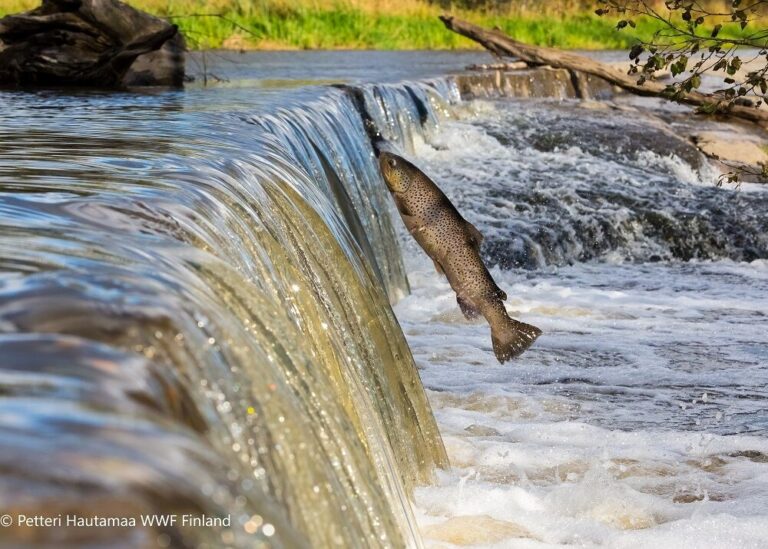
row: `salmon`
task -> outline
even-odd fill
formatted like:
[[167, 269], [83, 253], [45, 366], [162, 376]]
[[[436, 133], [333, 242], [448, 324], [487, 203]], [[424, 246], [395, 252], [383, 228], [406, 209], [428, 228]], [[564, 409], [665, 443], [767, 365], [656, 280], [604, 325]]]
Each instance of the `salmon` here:
[[493, 349], [500, 364], [518, 356], [528, 349], [542, 333], [538, 327], [515, 320], [509, 316], [503, 303], [507, 298], [506, 293], [497, 286], [479, 253], [483, 237], [479, 230], [464, 218], [434, 182], [412, 163], [394, 153], [381, 151], [379, 155], [380, 170], [408, 231], [433, 261], [438, 272], [445, 275], [457, 297], [458, 305], [466, 318], [472, 319], [482, 315], [490, 326]]

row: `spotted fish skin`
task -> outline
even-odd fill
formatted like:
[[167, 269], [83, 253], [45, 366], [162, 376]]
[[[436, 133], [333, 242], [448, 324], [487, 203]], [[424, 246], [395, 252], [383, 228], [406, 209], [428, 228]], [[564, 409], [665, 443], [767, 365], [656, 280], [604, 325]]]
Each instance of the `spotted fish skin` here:
[[521, 354], [531, 346], [541, 333], [539, 328], [510, 318], [503, 303], [507, 296], [497, 285], [488, 271], [479, 253], [482, 235], [472, 224], [465, 220], [437, 185], [418, 168], [397, 154], [382, 151], [379, 156], [380, 169], [405, 224], [410, 233], [434, 262], [438, 272], [445, 274], [456, 295], [459, 306], [467, 319], [482, 315], [490, 325], [493, 347], [497, 359], [502, 363]]

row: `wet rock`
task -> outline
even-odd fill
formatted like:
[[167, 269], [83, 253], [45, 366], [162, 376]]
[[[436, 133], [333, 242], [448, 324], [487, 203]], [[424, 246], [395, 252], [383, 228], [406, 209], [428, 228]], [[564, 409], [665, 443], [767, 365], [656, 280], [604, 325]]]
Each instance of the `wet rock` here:
[[562, 99], [576, 98], [591, 99], [612, 97], [613, 93], [612, 87], [600, 79], [580, 73], [576, 76], [567, 70], [541, 67], [532, 69], [498, 70], [486, 70], [458, 75], [456, 81], [464, 99], [503, 97], [517, 97], [522, 98], [535, 97], [540, 98], [547, 97]]
[[496, 436], [500, 436], [501, 434], [498, 430], [492, 427], [488, 426], [475, 424], [471, 424], [465, 428], [466, 432], [473, 436], [483, 437]]
[[682, 493], [674, 496], [672, 501], [675, 503], [680, 503], [684, 504], [697, 503], [703, 501], [709, 501], [720, 502], [725, 501], [729, 498], [722, 494], [710, 493]]
[[762, 463], [768, 463], [768, 454], [755, 450], [744, 450], [742, 451], [734, 452], [727, 455], [730, 457], [735, 457], [746, 458], [753, 462]]
[[176, 26], [137, 10], [117, 0], [43, 0], [42, 5], [34, 10], [0, 19], [0, 85], [25, 87], [40, 86], [74, 86], [108, 88], [130, 85], [180, 85], [183, 78], [183, 41]]
[[707, 131], [692, 135], [690, 139], [701, 151], [709, 157], [723, 162], [723, 171], [727, 172], [734, 167], [741, 167], [759, 172], [762, 165], [768, 163], [768, 154], [764, 137], [758, 134], [756, 129], [750, 132], [741, 127], [725, 126], [718, 131]]
[[487, 545], [509, 541], [516, 538], [531, 539], [538, 539], [522, 526], [512, 522], [499, 520], [486, 515], [467, 515], [453, 517], [442, 523], [428, 526], [423, 529], [423, 533], [428, 539], [446, 542], [454, 545], [465, 546], [483, 544]]

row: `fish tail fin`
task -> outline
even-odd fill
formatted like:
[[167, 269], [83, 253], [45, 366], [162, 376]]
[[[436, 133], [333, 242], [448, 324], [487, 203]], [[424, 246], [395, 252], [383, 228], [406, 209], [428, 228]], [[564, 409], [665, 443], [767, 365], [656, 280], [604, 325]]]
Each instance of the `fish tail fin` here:
[[500, 327], [492, 327], [492, 340], [494, 352], [500, 364], [518, 356], [528, 349], [542, 333], [540, 329], [534, 326], [510, 318]]

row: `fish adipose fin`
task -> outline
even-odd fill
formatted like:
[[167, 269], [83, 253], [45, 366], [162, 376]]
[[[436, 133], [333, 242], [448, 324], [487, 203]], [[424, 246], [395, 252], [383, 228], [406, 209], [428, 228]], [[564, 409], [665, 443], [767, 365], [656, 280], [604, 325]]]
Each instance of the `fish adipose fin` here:
[[494, 352], [499, 362], [503, 363], [518, 356], [528, 349], [541, 334], [541, 330], [534, 326], [517, 321], [513, 319], [509, 319], [502, 328], [492, 329], [492, 340]]
[[480, 311], [478, 310], [462, 298], [457, 296], [457, 302], [463, 314], [466, 319], [471, 320], [476, 318], [480, 316]]

